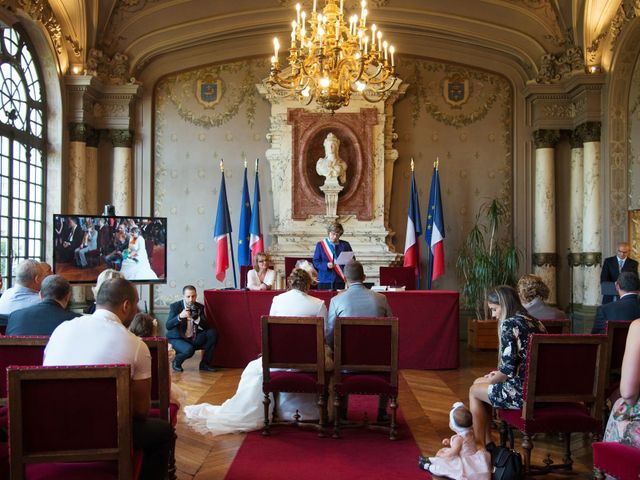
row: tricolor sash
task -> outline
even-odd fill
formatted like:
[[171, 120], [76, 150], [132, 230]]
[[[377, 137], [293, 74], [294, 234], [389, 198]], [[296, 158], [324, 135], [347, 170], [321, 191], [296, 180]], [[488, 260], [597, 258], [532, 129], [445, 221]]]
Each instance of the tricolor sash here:
[[330, 242], [328, 238], [325, 238], [321, 244], [324, 251], [329, 260], [334, 266], [333, 268], [337, 274], [342, 280], [342, 281], [346, 283], [346, 279], [342, 271], [340, 266], [335, 262], [335, 250], [334, 245]]

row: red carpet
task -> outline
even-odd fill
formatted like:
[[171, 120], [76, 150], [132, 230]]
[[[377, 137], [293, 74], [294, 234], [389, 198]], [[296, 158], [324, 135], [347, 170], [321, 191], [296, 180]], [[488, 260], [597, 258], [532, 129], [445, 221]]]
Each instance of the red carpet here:
[[[361, 479], [374, 480], [403, 479], [430, 479], [429, 474], [420, 471], [417, 466], [419, 450], [400, 413], [399, 418], [399, 439], [391, 442], [385, 432], [356, 429], [343, 429], [341, 439], [328, 438], [318, 438], [315, 431], [286, 426], [277, 426], [271, 429], [271, 437], [262, 437], [260, 431], [248, 433], [226, 476], [226, 480], [292, 480]], [[360, 418], [365, 408], [371, 418], [375, 419], [377, 403], [377, 397], [366, 397], [354, 396], [349, 398], [349, 418]]]

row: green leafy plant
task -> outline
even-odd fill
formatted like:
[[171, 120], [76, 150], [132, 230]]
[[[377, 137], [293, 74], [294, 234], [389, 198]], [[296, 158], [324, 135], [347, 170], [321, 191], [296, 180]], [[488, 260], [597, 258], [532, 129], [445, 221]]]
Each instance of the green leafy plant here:
[[477, 319], [490, 319], [486, 301], [487, 293], [492, 287], [503, 284], [515, 286], [517, 273], [519, 265], [519, 252], [513, 244], [503, 241], [499, 231], [504, 222], [507, 211], [503, 204], [496, 198], [480, 206], [475, 223], [464, 241], [457, 258], [456, 267], [463, 282], [461, 290], [462, 303], [464, 307], [474, 310]]

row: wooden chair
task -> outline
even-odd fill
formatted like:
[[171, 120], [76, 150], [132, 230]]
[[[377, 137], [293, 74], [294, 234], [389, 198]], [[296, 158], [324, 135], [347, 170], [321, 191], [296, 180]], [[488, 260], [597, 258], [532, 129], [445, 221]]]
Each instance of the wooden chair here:
[[594, 479], [601, 480], [605, 480], [605, 474], [609, 475], [618, 480], [637, 480], [640, 476], [640, 449], [627, 445], [614, 442], [596, 442], [592, 444], [593, 453]]
[[391, 418], [389, 426], [369, 423], [366, 417], [362, 425], [370, 428], [387, 430], [391, 440], [395, 440], [397, 435], [397, 424], [396, 420], [398, 385], [398, 319], [394, 317], [385, 318], [367, 317], [337, 317], [334, 331], [334, 438], [340, 438], [340, 429], [343, 424], [340, 413], [341, 401], [344, 397], [352, 394], [379, 395], [387, 396], [390, 402]]
[[404, 286], [406, 290], [415, 290], [416, 286], [416, 276], [414, 267], [381, 267], [379, 269], [380, 285], [385, 286], [390, 286], [395, 287]]
[[176, 480], [175, 446], [177, 437], [175, 430], [177, 422], [177, 414], [179, 410], [179, 406], [170, 402], [170, 379], [168, 355], [168, 343], [166, 337], [144, 337], [142, 339], [149, 349], [151, 354], [152, 364], [151, 407], [148, 416], [162, 419], [170, 423], [174, 430], [173, 438], [169, 454], [168, 471], [168, 480]]
[[619, 385], [622, 364], [628, 332], [631, 322], [627, 321], [607, 321], [605, 333], [607, 338], [607, 348], [605, 362], [605, 375], [606, 381], [605, 396], [613, 392]]
[[270, 394], [274, 396], [274, 406], [271, 418], [271, 424], [284, 423], [302, 425], [299, 415], [295, 415], [293, 422], [280, 420], [277, 416], [278, 392], [296, 393], [316, 393], [319, 417], [318, 423], [304, 422], [317, 428], [319, 436], [324, 436], [324, 428], [326, 423], [327, 377], [325, 370], [324, 321], [323, 317], [284, 317], [262, 316], [262, 347], [264, 426], [262, 435], [270, 435]]
[[240, 288], [246, 288], [247, 286], [247, 275], [249, 270], [253, 269], [253, 266], [249, 265], [241, 265], [239, 269], [240, 280], [239, 285], [240, 283]]
[[44, 350], [49, 339], [49, 336], [4, 336], [0, 338], [0, 417], [2, 414], [2, 405], [5, 405], [8, 393], [7, 386], [7, 367], [11, 365], [26, 366], [40, 366], [43, 362]]
[[533, 448], [532, 435], [538, 433], [563, 433], [565, 442], [565, 455], [561, 464], [552, 464], [551, 459], [545, 460], [545, 467], [536, 467], [542, 474], [556, 468], [571, 469], [572, 462], [570, 444], [570, 433], [575, 432], [592, 432], [594, 440], [598, 438], [602, 429], [602, 413], [606, 343], [606, 337], [602, 335], [563, 335], [535, 334], [530, 337], [523, 390], [524, 402], [521, 410], [497, 409], [498, 416], [502, 422], [501, 444], [505, 446], [508, 436], [513, 449], [512, 427], [522, 432], [522, 446], [524, 450], [525, 472], [531, 472], [531, 452]]
[[[8, 372], [10, 405], [9, 409], [10, 423], [9, 438], [11, 469], [11, 480], [39, 478], [79, 479], [83, 478], [128, 480], [138, 476], [132, 457], [131, 407], [130, 388], [130, 367], [126, 365], [115, 366], [77, 367], [10, 367]], [[46, 409], [42, 404], [46, 398]]]
[[545, 327], [547, 334], [571, 334], [571, 319], [553, 319], [539, 320]]

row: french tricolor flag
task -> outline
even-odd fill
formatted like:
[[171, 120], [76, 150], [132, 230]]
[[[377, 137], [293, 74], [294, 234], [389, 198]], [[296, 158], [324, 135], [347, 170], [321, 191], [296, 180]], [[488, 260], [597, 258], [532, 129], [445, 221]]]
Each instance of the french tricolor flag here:
[[264, 242], [261, 228], [260, 213], [260, 192], [258, 170], [258, 159], [256, 159], [253, 202], [253, 206], [251, 214], [250, 233], [250, 238], [249, 243], [251, 251], [251, 257], [252, 261], [257, 253], [264, 252]]
[[217, 245], [216, 260], [216, 277], [220, 282], [224, 281], [226, 275], [226, 271], [229, 267], [229, 238], [232, 231], [231, 223], [226, 191], [225, 175], [223, 169], [221, 179], [220, 190], [217, 209], [216, 221], [214, 229], [214, 239]]
[[404, 259], [404, 267], [413, 267], [416, 275], [418, 288], [420, 288], [420, 274], [419, 263], [420, 259], [418, 238], [422, 234], [420, 209], [417, 189], [415, 180], [414, 163], [412, 158], [411, 165], [412, 174], [410, 198], [405, 242]]
[[429, 204], [426, 222], [425, 238], [427, 244], [430, 249], [429, 264], [429, 274], [427, 278], [427, 288], [430, 289], [432, 282], [444, 274], [445, 270], [443, 241], [445, 237], [445, 231], [442, 207], [439, 173], [439, 161], [434, 162], [434, 169], [432, 179]]

